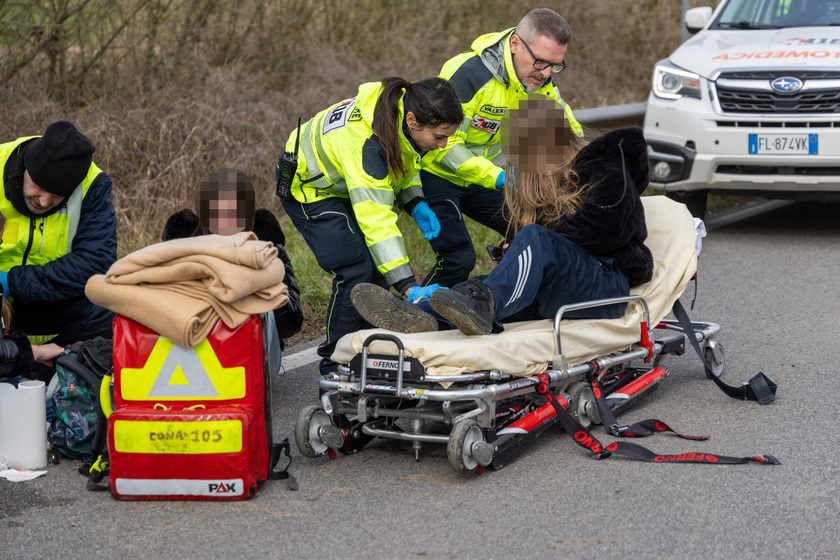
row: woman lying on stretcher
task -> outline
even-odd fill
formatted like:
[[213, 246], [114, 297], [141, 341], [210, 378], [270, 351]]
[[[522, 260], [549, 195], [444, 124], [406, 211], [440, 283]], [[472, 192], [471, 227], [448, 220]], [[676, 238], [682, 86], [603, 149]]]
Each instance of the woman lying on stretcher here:
[[[650, 281], [654, 262], [650, 251], [644, 244], [647, 231], [640, 195], [650, 182], [646, 144], [641, 128], [635, 127], [614, 130], [589, 142], [573, 133], [562, 109], [551, 99], [532, 96], [509, 109], [503, 142], [508, 156], [505, 197], [511, 216], [508, 239], [512, 238], [501, 261], [487, 276], [473, 278], [450, 289], [438, 288], [426, 294], [428, 301], [407, 302], [373, 284], [357, 284], [351, 296], [356, 309], [371, 325], [403, 333], [433, 331], [453, 325], [469, 336], [503, 331], [501, 323], [554, 317], [560, 306], [590, 300], [628, 296], [630, 287]], [[623, 315], [626, 303], [571, 312], [566, 317], [613, 318]]]

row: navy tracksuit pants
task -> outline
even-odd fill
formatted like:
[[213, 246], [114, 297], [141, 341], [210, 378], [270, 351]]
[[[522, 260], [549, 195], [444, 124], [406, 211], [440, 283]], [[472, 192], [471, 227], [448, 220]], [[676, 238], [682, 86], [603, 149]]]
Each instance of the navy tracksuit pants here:
[[[530, 225], [520, 230], [499, 263], [483, 281], [494, 294], [496, 309], [496, 321], [507, 321], [544, 318], [554, 318], [557, 311], [563, 305], [604, 298], [624, 297], [630, 293], [626, 276], [615, 265], [613, 259], [597, 257], [562, 236], [542, 226]], [[627, 305], [623, 303], [602, 307], [579, 310], [565, 316], [579, 318], [614, 318], [622, 316]]]
[[[547, 318], [553, 318], [562, 305], [607, 298], [624, 297], [629, 294], [629, 286], [625, 275], [615, 265], [613, 259], [597, 257], [560, 235], [539, 225], [529, 225], [520, 230], [497, 266], [484, 278], [479, 277], [494, 295], [496, 332], [502, 330], [500, 323]], [[621, 303], [608, 306], [572, 311], [563, 316], [570, 318], [616, 318], [623, 315], [627, 304]], [[449, 324], [425, 302], [421, 302], [421, 308], [432, 314], [444, 324]]]
[[280, 199], [284, 209], [314, 254], [319, 265], [325, 271], [334, 276], [331, 294], [327, 309], [326, 326], [326, 338], [319, 346], [317, 352], [322, 359], [319, 365], [321, 375], [336, 371], [336, 364], [330, 358], [340, 337], [351, 332], [372, 327], [358, 313], [352, 303], [349, 292], [358, 283], [374, 283], [387, 289], [388, 285], [374, 263], [352, 210], [350, 200], [337, 197], [328, 198], [304, 204], [294, 200]]

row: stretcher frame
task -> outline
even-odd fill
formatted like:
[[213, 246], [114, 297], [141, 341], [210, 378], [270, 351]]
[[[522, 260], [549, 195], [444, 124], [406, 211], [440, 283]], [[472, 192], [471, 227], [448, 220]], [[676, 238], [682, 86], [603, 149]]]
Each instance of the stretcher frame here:
[[[320, 378], [321, 402], [304, 408], [299, 415], [295, 430], [296, 445], [305, 456], [316, 457], [326, 454], [335, 459], [338, 451], [354, 454], [376, 437], [411, 443], [418, 461], [424, 443], [445, 444], [450, 465], [457, 473], [483, 472], [484, 467], [499, 469], [508, 464], [546, 429], [557, 421], [557, 411], [535, 390], [539, 382], [535, 377], [522, 377], [496, 370], [478, 371], [456, 375], [426, 376], [424, 368], [416, 358], [406, 357], [403, 343], [396, 334], [381, 332], [366, 337], [361, 352], [351, 362]], [[666, 356], [684, 354], [689, 335], [676, 320], [664, 319], [651, 328], [648, 304], [641, 296], [597, 300], [560, 307], [554, 318], [556, 354], [546, 370], [551, 392], [566, 410], [585, 427], [600, 423], [597, 404], [586, 378], [592, 364], [596, 366], [607, 404], [614, 413], [618, 413], [643, 396], [652, 392], [669, 373], [660, 366]], [[639, 323], [639, 340], [624, 350], [610, 353], [576, 365], [569, 366], [562, 351], [561, 321], [566, 312], [626, 302], [637, 302], [644, 308], [644, 317]], [[717, 340], [721, 328], [712, 322], [692, 322], [693, 335], [701, 346], [709, 374], [721, 376], [724, 365], [724, 348]], [[368, 348], [376, 339], [393, 342], [395, 353], [388, 355], [371, 355]], [[427, 422], [434, 422], [438, 432], [442, 425], [449, 433], [427, 433]], [[653, 330], [664, 331], [666, 335], [654, 340]], [[408, 420], [408, 428], [398, 425], [397, 420]], [[574, 321], [567, 321], [562, 328], [574, 328]]]

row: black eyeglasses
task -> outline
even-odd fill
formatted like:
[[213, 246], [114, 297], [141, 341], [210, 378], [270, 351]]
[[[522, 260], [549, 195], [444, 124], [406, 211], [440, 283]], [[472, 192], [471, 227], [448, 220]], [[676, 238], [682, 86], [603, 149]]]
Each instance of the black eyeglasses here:
[[551, 69], [551, 73], [556, 74], [562, 72], [567, 66], [563, 60], [559, 63], [552, 63], [544, 60], [538, 59], [528, 45], [521, 36], [516, 35], [525, 47], [528, 52], [534, 60], [533, 67], [540, 71], [550, 67]]

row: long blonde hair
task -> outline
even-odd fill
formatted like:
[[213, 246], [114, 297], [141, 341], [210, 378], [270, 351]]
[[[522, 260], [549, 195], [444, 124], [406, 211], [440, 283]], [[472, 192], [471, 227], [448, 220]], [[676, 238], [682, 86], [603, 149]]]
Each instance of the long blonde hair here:
[[509, 238], [526, 225], [536, 224], [548, 227], [557, 222], [562, 216], [576, 212], [585, 202], [590, 188], [590, 184], [581, 184], [578, 175], [573, 171], [571, 163], [574, 158], [570, 158], [569, 163], [560, 166], [547, 173], [530, 173], [520, 171], [508, 161], [506, 172], [512, 187], [505, 189], [505, 202], [509, 218]]
[[533, 95], [521, 101], [509, 110], [503, 140], [507, 157], [505, 183], [505, 202], [509, 220], [508, 239], [526, 225], [536, 224], [548, 227], [565, 215], [577, 211], [585, 201], [591, 185], [581, 183], [573, 167], [575, 155], [590, 142], [574, 132], [563, 109], [555, 101], [544, 96]]

